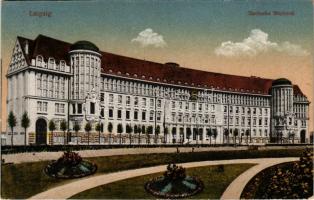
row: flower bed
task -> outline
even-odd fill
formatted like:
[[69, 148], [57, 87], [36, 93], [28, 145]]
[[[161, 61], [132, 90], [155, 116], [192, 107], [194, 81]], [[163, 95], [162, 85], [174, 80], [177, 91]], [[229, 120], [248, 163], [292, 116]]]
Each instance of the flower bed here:
[[46, 174], [52, 177], [57, 178], [69, 179], [72, 178], [78, 178], [90, 175], [95, 173], [98, 167], [94, 164], [81, 158], [78, 153], [67, 151], [56, 161], [51, 162], [53, 163], [48, 164], [46, 168], [44, 170]]
[[286, 163], [274, 166], [266, 169], [261, 172], [254, 177], [246, 186], [240, 198], [251, 199], [299, 199], [308, 198], [313, 196], [313, 152], [308, 150], [303, 153], [303, 155], [298, 162], [294, 162]]
[[163, 176], [154, 178], [149, 181], [145, 184], [145, 190], [155, 196], [160, 198], [175, 199], [180, 198], [184, 198], [195, 195], [203, 190], [204, 186], [201, 180], [196, 177], [186, 176], [185, 169], [174, 164], [169, 164], [166, 171]]

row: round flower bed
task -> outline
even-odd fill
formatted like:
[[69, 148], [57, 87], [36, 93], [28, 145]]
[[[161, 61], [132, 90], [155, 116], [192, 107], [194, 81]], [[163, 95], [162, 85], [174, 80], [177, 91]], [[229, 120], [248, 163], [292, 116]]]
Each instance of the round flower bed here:
[[172, 199], [181, 198], [185, 198], [196, 194], [202, 191], [204, 187], [202, 181], [196, 177], [186, 176], [184, 167], [179, 167], [174, 164], [169, 164], [166, 171], [163, 176], [154, 178], [147, 182], [145, 186], [146, 191], [157, 197], [162, 198]]
[[67, 151], [56, 161], [51, 162], [53, 163], [48, 164], [46, 168], [44, 170], [46, 174], [52, 177], [57, 178], [62, 178], [67, 179], [74, 178], [78, 178], [90, 175], [95, 173], [97, 169], [97, 166], [89, 161], [83, 160], [79, 154], [74, 152], [68, 151]]

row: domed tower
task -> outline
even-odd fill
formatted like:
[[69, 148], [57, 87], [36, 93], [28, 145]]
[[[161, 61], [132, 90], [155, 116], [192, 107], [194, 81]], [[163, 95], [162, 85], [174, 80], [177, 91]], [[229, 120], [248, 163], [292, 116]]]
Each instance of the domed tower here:
[[271, 93], [272, 97], [271, 105], [272, 107], [271, 117], [272, 117], [271, 121], [272, 139], [278, 142], [287, 142], [289, 137], [294, 131], [294, 123], [293, 100], [293, 86], [290, 80], [283, 78], [272, 81]]
[[101, 62], [101, 55], [97, 46], [90, 42], [86, 41], [79, 41], [71, 45], [69, 55], [70, 55], [71, 69], [73, 76], [71, 79], [71, 97], [73, 104], [71, 113], [75, 115], [85, 115], [85, 119], [89, 121], [92, 120], [97, 120], [99, 117], [99, 110], [100, 84]]

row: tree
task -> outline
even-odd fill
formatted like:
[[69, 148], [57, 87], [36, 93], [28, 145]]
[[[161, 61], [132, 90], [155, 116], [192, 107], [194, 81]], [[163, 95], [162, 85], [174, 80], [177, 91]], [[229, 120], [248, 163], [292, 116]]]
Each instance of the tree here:
[[164, 142], [165, 144], [167, 140], [167, 136], [169, 133], [168, 127], [164, 127]]
[[99, 143], [100, 145], [100, 138], [101, 128], [101, 124], [99, 122], [95, 125], [95, 129], [98, 133], [98, 137]]
[[151, 125], [147, 127], [147, 133], [146, 131], [147, 139], [147, 143], [150, 144], [150, 135], [153, 134], [153, 128]]
[[248, 146], [248, 138], [250, 134], [250, 130], [247, 129], [245, 133], [246, 137], [247, 144]]
[[187, 128], [187, 131], [188, 143], [192, 134], [191, 128]]
[[138, 140], [138, 144], [142, 143], [141, 142], [141, 136], [140, 135], [142, 131], [140, 124], [138, 127], [138, 136], [139, 136]]
[[74, 125], [73, 130], [74, 130], [76, 134], [77, 146], [78, 144], [78, 132], [80, 129], [80, 125], [76, 122]]
[[[176, 135], [176, 127], [172, 127], [172, 136]], [[173, 144], [174, 142], [174, 137], [172, 138], [173, 140]], [[175, 142], [176, 142], [176, 141], [175, 140]]]
[[236, 140], [239, 133], [238, 129], [237, 128], [235, 129], [233, 135], [234, 133], [234, 144], [236, 144]]
[[54, 137], [53, 132], [56, 128], [55, 124], [53, 120], [50, 120], [49, 123], [48, 127], [51, 132], [52, 138], [52, 146], [53, 144], [53, 139]]
[[215, 146], [216, 144], [216, 140], [218, 133], [217, 134], [217, 129], [213, 129], [212, 133], [213, 131], [213, 137], [215, 141]]
[[11, 110], [8, 117], [8, 124], [11, 130], [11, 146], [13, 146], [13, 137], [14, 133], [13, 132], [14, 128], [17, 124], [17, 122], [16, 118]]
[[227, 144], [229, 144], [229, 133], [228, 129], [224, 129], [224, 135], [227, 141]]
[[210, 139], [210, 146], [211, 144], [211, 140], [213, 133], [211, 129], [207, 129], [207, 134]]
[[25, 111], [22, 116], [21, 122], [21, 126], [23, 127], [25, 131], [24, 132], [25, 136], [24, 134], [24, 146], [28, 145], [27, 144], [26, 139], [27, 141], [27, 129], [30, 125], [30, 120], [26, 111]]
[[119, 123], [117, 127], [117, 132], [119, 133], [120, 137], [120, 145], [122, 142], [122, 137], [123, 127], [121, 123]]
[[157, 143], [157, 139], [159, 134], [160, 134], [160, 127], [158, 124], [155, 129], [155, 143]]
[[90, 136], [90, 132], [92, 128], [90, 123], [88, 123], [90, 122], [86, 123], [84, 130], [85, 128], [85, 130], [88, 134], [88, 144], [89, 146]]
[[67, 130], [67, 124], [65, 120], [62, 120], [60, 124], [60, 128], [64, 133], [64, 143], [63, 143], [65, 146], [66, 142], [66, 135], [65, 131]]
[[131, 134], [133, 130], [131, 125], [127, 124], [126, 127], [126, 133], [130, 134], [129, 135], [129, 143], [131, 146]]
[[113, 128], [113, 126], [111, 122], [109, 122], [108, 125], [109, 139], [108, 137], [109, 142], [109, 146], [111, 142], [111, 135]]

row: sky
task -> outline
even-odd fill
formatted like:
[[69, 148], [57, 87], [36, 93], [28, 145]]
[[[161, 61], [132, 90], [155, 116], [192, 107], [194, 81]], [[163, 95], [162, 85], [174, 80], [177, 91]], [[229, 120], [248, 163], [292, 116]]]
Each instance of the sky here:
[[[2, 119], [6, 119], [7, 115], [5, 108], [6, 88], [6, 80], [5, 76], [14, 44], [17, 36], [34, 39], [41, 34], [72, 43], [81, 40], [87, 40], [93, 42], [103, 51], [164, 63], [169, 62], [175, 62], [185, 67], [215, 72], [248, 76], [256, 76], [274, 79], [284, 77], [289, 79], [300, 87], [312, 103], [313, 101], [314, 75], [313, 58], [313, 2], [309, 0], [209, 0], [172, 1], [168, 0], [118, 0], [97, 1], [19, 2], [14, 1], [2, 2], [1, 22], [2, 46], [1, 50], [3, 71], [2, 78]], [[310, 116], [311, 120], [309, 131], [313, 130], [313, 104], [311, 104]], [[34, 16], [34, 12], [43, 12], [50, 13], [50, 16]]]

